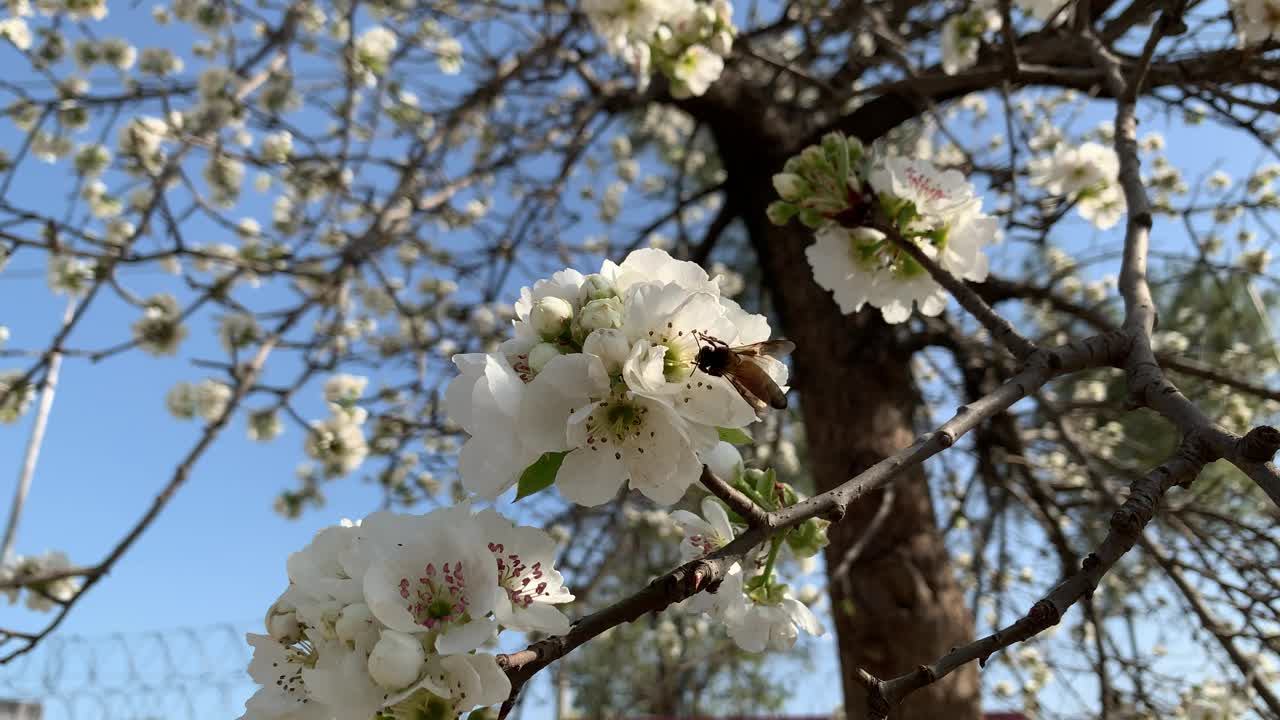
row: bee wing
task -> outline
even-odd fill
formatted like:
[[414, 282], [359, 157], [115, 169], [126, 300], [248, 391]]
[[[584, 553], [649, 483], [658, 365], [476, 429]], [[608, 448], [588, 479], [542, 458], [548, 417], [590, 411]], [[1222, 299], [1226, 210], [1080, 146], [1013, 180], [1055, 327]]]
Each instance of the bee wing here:
[[749, 356], [740, 358], [733, 371], [735, 386], [743, 385], [749, 388], [753, 396], [762, 401], [767, 401], [768, 405], [775, 409], [786, 409], [787, 401], [784, 393], [765, 368], [761, 360]]
[[766, 356], [776, 358], [782, 358], [793, 352], [796, 344], [788, 340], [778, 339], [731, 348], [733, 352], [745, 357], [753, 357]]
[[755, 395], [752, 389], [745, 384], [734, 372], [728, 372], [723, 377], [728, 380], [739, 394], [753, 409], [758, 417], [763, 417], [769, 408], [769, 404]]

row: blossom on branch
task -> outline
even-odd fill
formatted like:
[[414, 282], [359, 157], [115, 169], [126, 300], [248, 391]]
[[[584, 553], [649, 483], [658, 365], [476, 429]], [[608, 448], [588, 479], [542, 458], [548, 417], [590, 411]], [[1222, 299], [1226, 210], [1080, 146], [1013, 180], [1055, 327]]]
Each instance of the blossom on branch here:
[[[712, 452], [719, 439], [717, 428], [742, 428], [756, 421], [756, 413], [726, 378], [705, 373], [698, 365], [699, 351], [713, 338], [734, 347], [768, 340], [771, 332], [766, 318], [745, 312], [736, 302], [721, 295], [719, 286], [698, 264], [672, 259], [664, 250], [648, 249], [634, 252], [619, 265], [606, 261], [596, 275], [566, 269], [523, 289], [515, 308], [514, 334], [495, 353], [454, 356], [461, 375], [451, 382], [445, 397], [449, 417], [471, 435], [462, 449], [458, 467], [464, 489], [492, 499], [518, 483], [520, 497], [556, 483], [565, 497], [578, 504], [595, 505], [608, 501], [627, 483], [661, 505], [676, 503], [700, 474], [704, 454]], [[774, 381], [785, 388], [787, 367], [770, 359], [763, 363]]]
[[417, 516], [378, 511], [361, 522], [323, 528], [306, 548], [290, 556], [288, 563], [289, 587], [267, 612], [266, 633], [247, 636], [255, 651], [248, 672], [261, 687], [247, 702], [243, 720], [373, 720], [377, 718], [454, 718], [475, 708], [497, 704], [508, 697], [512, 686], [493, 655], [475, 651], [504, 628], [559, 633], [568, 631], [568, 620], [552, 606], [573, 600], [553, 566], [556, 543], [542, 530], [515, 526], [490, 509], [475, 515], [466, 503]]
[[892, 156], [867, 160], [860, 142], [833, 133], [790, 160], [773, 182], [782, 199], [768, 208], [771, 221], [783, 225], [794, 217], [816, 231], [815, 243], [805, 250], [817, 284], [832, 292], [843, 313], [855, 313], [867, 304], [880, 308], [887, 323], [902, 323], [910, 317], [914, 304], [926, 316], [939, 315], [946, 305], [947, 294], [924, 267], [885, 232], [891, 232], [916, 245], [925, 256], [957, 278], [981, 283], [988, 275], [988, 262], [983, 247], [998, 237], [997, 221], [983, 213], [974, 187], [957, 171], [936, 169], [929, 161]]
[[593, 28], [603, 41], [609, 53], [620, 58], [633, 69], [642, 88], [647, 84], [650, 73], [655, 71], [665, 76], [670, 82], [672, 95], [678, 98], [703, 95], [722, 73], [736, 33], [732, 5], [726, 0], [699, 2], [695, 0], [583, 0], [583, 8]]
[[1108, 229], [1114, 226], [1124, 214], [1126, 206], [1123, 194], [1118, 182], [1119, 161], [1114, 149], [1095, 142], [1088, 142], [1081, 145], [1062, 148], [1051, 156], [1032, 160], [1030, 164], [1031, 182], [1052, 194], [1063, 196], [1075, 204], [1080, 215], [1100, 229]]
[[1000, 30], [1002, 23], [1000, 14], [993, 8], [980, 4], [952, 15], [943, 24], [941, 40], [942, 64], [944, 71], [948, 74], [953, 74], [973, 66], [977, 63], [978, 54], [984, 34]]

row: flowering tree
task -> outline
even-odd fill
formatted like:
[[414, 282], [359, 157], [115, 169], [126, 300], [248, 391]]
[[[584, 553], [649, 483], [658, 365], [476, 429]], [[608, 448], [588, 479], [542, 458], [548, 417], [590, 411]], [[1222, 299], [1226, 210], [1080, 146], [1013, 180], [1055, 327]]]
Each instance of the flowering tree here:
[[[1021, 684], [990, 687], [1038, 712], [1045, 683], [1090, 678], [1084, 712], [1109, 717], [1280, 715], [1276, 654], [1278, 432], [1263, 424], [1277, 403], [1268, 270], [1276, 163], [1234, 167], [1243, 183], [1192, 150], [1228, 143], [1234, 157], [1273, 154], [1277, 11], [1269, 1], [1195, 2], [803, 3], [742, 5], [694, 0], [589, 0], [579, 3], [236, 3], [184, 0], [152, 9], [150, 36], [137, 12], [89, 0], [16, 1], [0, 24], [8, 128], [0, 138], [0, 265], [38, 262], [65, 310], [44, 335], [13, 338], [0, 379], [0, 422], [30, 419], [31, 434], [5, 539], [2, 590], [53, 617], [38, 629], [4, 629], [6, 662], [36, 647], [137, 541], [236, 417], [254, 442], [293, 437], [309, 460], [277, 506], [292, 516], [323, 500], [325, 483], [357, 473], [377, 478], [392, 509], [325, 530], [287, 561], [287, 587], [269, 611], [248, 672], [264, 687], [247, 703], [246, 718], [449, 718], [494, 705], [509, 714], [532, 677], [576, 649], [652, 612], [697, 624], [738, 653], [783, 651], [832, 625], [838, 637], [847, 714], [853, 717], [976, 718], [980, 703], [978, 666], [1000, 661]], [[190, 360], [191, 378], [167, 391], [169, 413], [202, 425], [150, 507], [97, 559], [17, 554], [16, 532], [60, 374], [134, 352]], [[679, 562], [648, 583], [585, 597], [628, 534], [679, 526]], [[1165, 644], [1203, 638], [1190, 652], [1221, 671], [1185, 678], [1152, 667]], [[824, 547], [832, 612], [817, 618], [796, 578]], [[133, 316], [109, 343], [87, 330], [96, 311]], [[488, 504], [514, 496], [504, 515], [545, 518], [556, 533], [514, 524]], [[527, 648], [497, 653], [492, 639], [529, 632]], [[1137, 130], [1140, 116], [1188, 143]], [[419, 502], [438, 506], [423, 515], [396, 512]]]

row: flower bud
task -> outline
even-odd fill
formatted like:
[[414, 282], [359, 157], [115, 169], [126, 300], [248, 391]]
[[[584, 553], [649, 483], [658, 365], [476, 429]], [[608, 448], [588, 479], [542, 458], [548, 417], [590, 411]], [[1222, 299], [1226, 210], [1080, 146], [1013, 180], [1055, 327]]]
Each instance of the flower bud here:
[[566, 300], [556, 297], [544, 297], [535, 304], [530, 315], [530, 321], [535, 331], [544, 338], [553, 339], [562, 335], [568, 328], [573, 316], [573, 307]]
[[340, 640], [349, 643], [354, 643], [360, 634], [373, 628], [374, 618], [368, 606], [362, 602], [344, 607], [335, 623], [335, 633]]
[[418, 679], [425, 661], [425, 652], [420, 641], [411, 635], [387, 629], [383, 631], [368, 660], [368, 670], [371, 677], [379, 686], [389, 690], [403, 689]]
[[587, 303], [593, 300], [615, 297], [617, 294], [610, 281], [601, 274], [596, 273], [585, 276], [580, 292], [580, 302]]
[[478, 305], [471, 309], [467, 319], [468, 328], [474, 335], [483, 336], [491, 334], [497, 328], [497, 318], [493, 310], [488, 307], [482, 305]]
[[530, 369], [535, 373], [539, 372], [553, 359], [561, 354], [560, 350], [557, 346], [550, 343], [539, 343], [530, 350], [528, 354], [528, 364]]
[[768, 206], [766, 211], [768, 219], [772, 224], [781, 226], [786, 224], [801, 210], [798, 206], [782, 201], [775, 201]]
[[743, 460], [741, 455], [734, 445], [721, 440], [716, 446], [702, 455], [703, 463], [717, 476], [726, 482], [733, 483], [742, 471], [743, 467]]
[[809, 185], [801, 176], [791, 173], [779, 173], [772, 176], [773, 186], [782, 199], [793, 202], [800, 200], [810, 191]]
[[583, 344], [583, 352], [600, 358], [608, 374], [612, 376], [622, 372], [622, 367], [629, 357], [631, 349], [629, 340], [621, 331], [614, 329], [601, 329], [590, 333]]
[[821, 594], [819, 589], [814, 584], [806, 584], [800, 588], [797, 595], [797, 599], [802, 603], [806, 605], [812, 605], [817, 602]]
[[582, 309], [579, 319], [579, 324], [585, 332], [589, 332], [600, 329], [613, 329], [621, 326], [623, 309], [621, 301], [616, 297], [592, 300]]
[[248, 416], [249, 432], [250, 439], [261, 442], [267, 442], [279, 436], [283, 430], [283, 425], [278, 414], [273, 410], [268, 409], [254, 412]]
[[786, 542], [794, 554], [799, 558], [813, 557], [828, 544], [827, 529], [828, 521], [812, 518], [803, 523], [786, 536]]
[[302, 639], [302, 633], [296, 615], [295, 609], [289, 604], [278, 600], [268, 611], [265, 624], [269, 635], [275, 640], [283, 644], [292, 644]]
[[722, 56], [728, 56], [732, 50], [733, 42], [733, 35], [726, 31], [718, 31], [711, 39], [709, 47], [715, 53]]

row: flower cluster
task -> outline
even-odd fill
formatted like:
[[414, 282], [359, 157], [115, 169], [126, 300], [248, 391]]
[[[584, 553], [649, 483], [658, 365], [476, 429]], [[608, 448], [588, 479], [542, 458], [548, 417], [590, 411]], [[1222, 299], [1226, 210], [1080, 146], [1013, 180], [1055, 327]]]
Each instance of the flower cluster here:
[[713, 0], [709, 4], [691, 0], [584, 0], [584, 9], [595, 30], [605, 42], [610, 53], [624, 59], [634, 70], [643, 85], [652, 71], [657, 71], [669, 79], [674, 97], [702, 96], [723, 71], [725, 58], [730, 53], [736, 29], [732, 20], [733, 9], [728, 0]]
[[[672, 259], [664, 250], [646, 249], [634, 252], [619, 265], [606, 260], [599, 273], [585, 276], [569, 268], [524, 289], [515, 307], [514, 336], [492, 353], [454, 356], [460, 374], [448, 387], [445, 398], [449, 418], [471, 435], [460, 453], [458, 465], [463, 488], [492, 499], [519, 482], [522, 496], [556, 483], [564, 497], [582, 505], [597, 505], [612, 499], [625, 481], [657, 503], [669, 505], [679, 500], [701, 472], [701, 455], [717, 445], [720, 429], [745, 427], [756, 420], [756, 411], [724, 376], [705, 373], [698, 365], [699, 351], [714, 339], [734, 347], [768, 340], [770, 327], [764, 316], [751, 314], [721, 294], [720, 287], [698, 264]], [[765, 367], [776, 384], [785, 387], [788, 369], [780, 361], [764, 358]]]
[[339, 374], [328, 379], [322, 390], [331, 415], [326, 419], [311, 421], [309, 432], [304, 445], [305, 454], [321, 463], [325, 475], [335, 477], [349, 474], [362, 465], [369, 453], [369, 446], [365, 436], [363, 426], [368, 417], [368, 410], [357, 405], [367, 385], [367, 377]]
[[556, 543], [541, 530], [513, 525], [492, 509], [476, 513], [466, 504], [415, 516], [379, 511], [357, 525], [346, 523], [321, 530], [306, 548], [288, 557], [289, 587], [266, 613], [266, 634], [250, 634], [247, 639], [255, 651], [248, 672], [261, 687], [247, 702], [243, 720], [371, 720], [375, 718], [456, 718], [462, 712], [499, 703], [509, 696], [511, 685], [492, 654], [477, 651], [503, 629], [560, 634], [568, 631], [568, 619], [554, 606], [574, 600], [553, 565]]
[[1087, 142], [1078, 146], [1064, 147], [1050, 156], [1032, 160], [1030, 164], [1031, 182], [1052, 194], [1063, 196], [1073, 203], [1080, 215], [1100, 229], [1112, 228], [1119, 220], [1127, 207], [1118, 181], [1119, 165], [1118, 157], [1113, 149], [1095, 142]]
[[227, 385], [212, 379], [207, 379], [195, 384], [183, 381], [174, 385], [166, 395], [166, 406], [172, 416], [180, 420], [189, 420], [198, 416], [208, 422], [214, 422], [224, 414], [234, 391]]
[[0, 423], [8, 424], [17, 422], [20, 417], [26, 412], [34, 398], [34, 388], [29, 382], [23, 382], [23, 373], [13, 370], [0, 372]]
[[168, 294], [157, 294], [146, 300], [143, 307], [143, 316], [132, 324], [133, 337], [138, 346], [148, 353], [155, 356], [170, 356], [175, 354], [187, 334], [187, 329], [181, 323], [180, 307], [175, 297]]
[[805, 251], [818, 285], [832, 292], [843, 313], [855, 313], [867, 304], [880, 308], [887, 323], [902, 323], [910, 317], [914, 302], [925, 316], [938, 315], [946, 305], [946, 293], [926, 270], [901, 248], [897, 240], [913, 243], [942, 268], [960, 278], [977, 282], [985, 280], [989, 266], [982, 247], [998, 237], [997, 221], [981, 212], [981, 201], [972, 185], [958, 171], [940, 171], [927, 161], [894, 156], [868, 158], [860, 141], [833, 132], [788, 161], [783, 172], [772, 179], [781, 198], [767, 209], [772, 222], [782, 225], [795, 218], [816, 231], [816, 242]]
[[942, 64], [945, 73], [952, 74], [976, 65], [983, 35], [1001, 30], [1002, 22], [1000, 14], [995, 8], [979, 3], [971, 7], [950, 16], [943, 25], [941, 40]]
[[[779, 580], [776, 571], [780, 551], [785, 547], [800, 559], [813, 557], [826, 543], [826, 521], [812, 519], [772, 540], [770, 546], [745, 569], [737, 562], [731, 566], [715, 593], [702, 593], [685, 600], [680, 606], [687, 611], [710, 615], [721, 623], [738, 646], [749, 652], [790, 649], [796, 642], [800, 629], [813, 636], [821, 636], [825, 631], [812, 611], [792, 594], [788, 584]], [[671, 518], [685, 534], [681, 546], [682, 559], [687, 561], [703, 557], [729, 544], [735, 538], [736, 526], [744, 526], [739, 518], [732, 517], [718, 500], [708, 496], [701, 503], [701, 516], [682, 510], [671, 513]], [[770, 511], [797, 502], [800, 497], [788, 486], [778, 482], [772, 471], [745, 470], [735, 448], [725, 442], [717, 450], [717, 473], [762, 507]]]
[[25, 604], [28, 609], [39, 612], [48, 612], [57, 605], [70, 601], [80, 590], [82, 583], [78, 576], [56, 577], [60, 572], [73, 570], [73, 566], [65, 553], [58, 551], [49, 551], [40, 556], [16, 557], [0, 567], [0, 581], [16, 584], [2, 591], [10, 604], [16, 603], [21, 593], [19, 587], [25, 590]]
[[1263, 44], [1272, 39], [1280, 39], [1280, 4], [1273, 0], [1232, 0], [1230, 5], [1240, 43], [1243, 46]]

